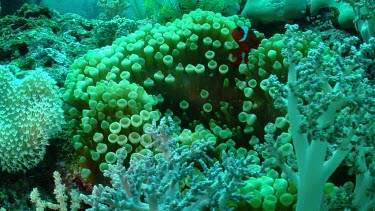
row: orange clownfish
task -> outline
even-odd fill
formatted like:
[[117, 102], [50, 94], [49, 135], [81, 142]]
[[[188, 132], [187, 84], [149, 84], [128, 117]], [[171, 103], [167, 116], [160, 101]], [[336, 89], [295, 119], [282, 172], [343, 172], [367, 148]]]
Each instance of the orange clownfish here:
[[264, 37], [261, 36], [259, 37], [256, 36], [253, 30], [252, 30], [247, 26], [243, 26], [239, 27], [236, 27], [232, 32], [232, 36], [233, 38], [239, 46], [239, 48], [231, 50], [229, 57], [229, 61], [235, 66], [237, 66], [241, 64], [242, 63], [248, 63], [248, 55], [251, 50], [252, 49], [257, 48]]

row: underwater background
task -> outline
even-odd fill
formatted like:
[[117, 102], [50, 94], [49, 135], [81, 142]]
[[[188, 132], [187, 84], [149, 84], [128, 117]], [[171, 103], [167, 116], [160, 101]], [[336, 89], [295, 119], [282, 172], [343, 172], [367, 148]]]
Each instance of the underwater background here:
[[370, 0], [104, 0], [0, 0], [0, 210], [169, 210], [173, 211], [220, 210], [295, 210], [300, 211], [341, 210], [375, 211], [375, 86], [375, 2]]

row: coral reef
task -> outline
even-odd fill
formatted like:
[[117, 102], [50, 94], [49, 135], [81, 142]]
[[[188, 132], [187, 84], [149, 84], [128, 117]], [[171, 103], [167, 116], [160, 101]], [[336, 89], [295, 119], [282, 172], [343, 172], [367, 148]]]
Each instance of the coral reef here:
[[47, 8], [28, 4], [24, 4], [13, 16], [6, 16], [0, 20], [0, 63], [8, 65], [17, 76], [25, 74], [25, 71], [39, 67], [43, 67], [57, 82], [59, 86], [63, 86], [65, 78], [70, 66], [76, 57], [85, 53], [90, 49], [101, 47], [112, 42], [116, 37], [126, 35], [132, 32], [140, 26], [146, 23], [143, 21], [135, 21], [123, 18], [119, 18], [115, 20], [107, 21], [95, 20], [97, 21], [88, 21], [77, 15], [73, 14], [62, 15]]
[[[309, 9], [305, 0], [255, 1], [251, 0], [187, 1], [99, 0], [108, 21], [86, 20], [75, 14], [61, 14], [44, 7], [25, 5], [12, 16], [6, 16], [0, 20], [0, 59], [1, 65], [0, 138], [0, 210], [70, 209], [107, 210], [298, 210], [373, 210], [375, 206], [374, 147], [374, 111], [375, 40], [373, 36], [373, 2], [369, 0], [346, 0], [342, 2], [312, 0]], [[84, 203], [69, 202], [67, 193], [73, 190], [83, 193], [73, 199], [82, 199]], [[87, 12], [96, 5], [97, 0], [85, 1]], [[237, 13], [251, 17], [252, 23]], [[62, 121], [62, 108], [68, 124]], [[299, 25], [285, 25], [286, 20]], [[53, 192], [53, 178], [56, 186]]]

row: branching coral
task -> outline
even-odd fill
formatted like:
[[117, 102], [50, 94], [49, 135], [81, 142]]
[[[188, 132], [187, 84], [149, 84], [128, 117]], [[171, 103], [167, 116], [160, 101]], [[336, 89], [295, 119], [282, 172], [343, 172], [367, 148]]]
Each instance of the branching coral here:
[[[43, 211], [46, 209], [65, 211], [67, 211], [68, 209], [68, 196], [66, 193], [66, 187], [63, 183], [59, 172], [55, 171], [53, 174], [55, 184], [55, 188], [54, 191], [55, 197], [58, 203], [55, 204], [51, 202], [42, 200], [40, 197], [40, 194], [37, 188], [34, 188], [30, 194], [30, 199], [33, 204], [35, 204], [36, 211]], [[69, 191], [69, 194], [71, 199], [70, 208], [69, 210], [73, 211], [79, 210], [80, 206], [80, 202], [79, 193], [78, 191], [73, 189]]]
[[[257, 171], [252, 171], [248, 166], [251, 162], [253, 156], [243, 157], [239, 159], [225, 153], [222, 154], [222, 162], [217, 161], [210, 167], [208, 163], [214, 162], [206, 154], [209, 150], [213, 148], [213, 142], [204, 140], [197, 141], [190, 147], [183, 146], [177, 147], [177, 141], [172, 135], [174, 123], [172, 119], [162, 118], [157, 128], [155, 121], [150, 131], [155, 140], [150, 146], [158, 149], [163, 153], [154, 155], [151, 151], [145, 150], [133, 155], [130, 163], [130, 167], [127, 170], [123, 165], [125, 149], [121, 152], [118, 160], [117, 165], [109, 165], [109, 170], [105, 170], [105, 176], [110, 177], [111, 181], [112, 187], [100, 185], [95, 186], [91, 196], [81, 195], [84, 202], [92, 206], [91, 210], [105, 210], [109, 209], [120, 210], [124, 209], [137, 210], [201, 210], [205, 208], [217, 208], [221, 210], [228, 209], [228, 200], [236, 201], [248, 198], [237, 191], [243, 184], [241, 180], [251, 175], [256, 175]], [[190, 184], [184, 191], [180, 191], [179, 182], [188, 179]], [[194, 166], [200, 164], [203, 174], [197, 171]]]
[[[295, 53], [295, 45], [301, 39], [305, 40], [314, 35], [310, 32], [304, 32], [302, 37], [295, 37], [296, 26], [289, 26], [286, 35], [283, 55], [288, 61], [288, 84], [282, 85], [274, 75], [268, 79], [268, 89], [270, 93], [279, 103], [283, 102], [288, 114], [289, 127], [296, 155], [297, 169], [292, 168], [293, 161], [287, 162], [279, 157], [280, 167], [297, 187], [298, 193], [297, 210], [320, 210], [324, 186], [328, 179], [339, 166], [345, 158], [352, 157], [353, 149], [356, 147], [358, 155], [363, 159], [357, 159], [350, 164], [357, 174], [356, 189], [353, 194], [364, 193], [361, 203], [354, 203], [353, 206], [360, 210], [373, 209], [373, 192], [372, 188], [375, 182], [373, 173], [373, 156], [363, 152], [364, 148], [373, 149], [374, 145], [372, 138], [374, 134], [373, 130], [374, 126], [373, 120], [375, 112], [375, 90], [371, 84], [365, 77], [365, 71], [372, 62], [365, 57], [371, 58], [375, 56], [373, 49], [374, 39], [370, 39], [371, 45], [364, 44], [357, 50], [351, 46], [359, 39], [354, 38], [346, 39], [344, 44], [335, 44], [331, 50], [321, 42], [317, 48], [309, 50], [307, 57], [297, 62], [298, 54]], [[274, 143], [272, 134], [265, 138]], [[366, 156], [369, 160], [364, 159]]]

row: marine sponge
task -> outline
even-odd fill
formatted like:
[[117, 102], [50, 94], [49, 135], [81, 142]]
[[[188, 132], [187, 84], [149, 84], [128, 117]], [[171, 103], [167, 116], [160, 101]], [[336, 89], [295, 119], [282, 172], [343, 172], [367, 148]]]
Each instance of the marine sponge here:
[[59, 131], [63, 122], [63, 117], [62, 102], [59, 95], [58, 89], [53, 79], [44, 72], [40, 70], [32, 71], [23, 79], [18, 79], [10, 72], [6, 69], [0, 67], [0, 100], [0, 129], [0, 162], [2, 170], [10, 172], [24, 171], [36, 165], [42, 160], [45, 153], [45, 147], [49, 144], [48, 140]]
[[289, 21], [299, 19], [305, 17], [305, 11], [307, 7], [307, 0], [275, 0], [271, 1], [265, 0], [247, 0], [244, 8], [241, 14], [245, 17], [250, 19], [256, 23], [259, 22], [263, 24], [267, 24], [271, 23]]

